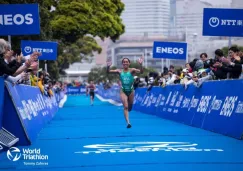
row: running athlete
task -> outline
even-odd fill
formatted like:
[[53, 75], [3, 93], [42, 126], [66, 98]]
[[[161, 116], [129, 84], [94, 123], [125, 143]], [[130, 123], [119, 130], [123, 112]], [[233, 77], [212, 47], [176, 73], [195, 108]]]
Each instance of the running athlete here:
[[90, 98], [90, 102], [93, 107], [94, 95], [95, 95], [94, 92], [96, 88], [93, 82], [94, 81], [90, 81], [90, 83], [86, 88], [87, 91], [86, 91], [88, 95], [88, 91], [89, 89]]
[[132, 109], [133, 102], [134, 98], [134, 90], [133, 86], [134, 80], [134, 75], [137, 73], [143, 73], [143, 68], [142, 66], [143, 58], [141, 58], [137, 61], [140, 65], [140, 69], [133, 68], [129, 68], [130, 64], [130, 60], [127, 58], [123, 58], [122, 62], [123, 68], [123, 69], [110, 70], [110, 66], [113, 64], [109, 61], [107, 63], [107, 73], [114, 73], [119, 74], [121, 83], [121, 87], [120, 96], [123, 104], [124, 110], [124, 114], [127, 124], [127, 128], [131, 128], [132, 127], [129, 120], [129, 113]]

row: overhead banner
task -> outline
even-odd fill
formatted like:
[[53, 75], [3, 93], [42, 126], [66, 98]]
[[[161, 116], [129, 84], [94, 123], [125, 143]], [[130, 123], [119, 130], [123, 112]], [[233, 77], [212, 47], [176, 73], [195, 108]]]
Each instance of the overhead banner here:
[[38, 4], [1, 4], [0, 7], [0, 35], [29, 35], [40, 34], [39, 8]]
[[22, 40], [21, 43], [21, 47], [23, 55], [26, 56], [32, 54], [34, 52], [40, 52], [42, 54], [39, 58], [39, 60], [56, 60], [57, 58], [57, 42], [53, 42], [37, 41], [28, 41]]
[[232, 9], [212, 8], [204, 8], [203, 21], [203, 35], [206, 36], [220, 36], [239, 37], [243, 37], [243, 9]]
[[56, 101], [55, 95], [51, 97], [45, 96], [43, 95], [38, 87], [33, 87], [22, 85], [14, 85], [14, 86], [10, 83], [6, 83], [5, 99], [3, 123], [4, 128], [5, 128], [19, 138], [19, 145], [28, 145], [36, 139], [39, 133], [44, 126], [46, 124], [51, 121], [55, 114], [58, 110], [58, 105]]
[[173, 59], [182, 60], [186, 60], [187, 56], [187, 43], [173, 42], [156, 42], [155, 40], [153, 47], [153, 58], [158, 58]]

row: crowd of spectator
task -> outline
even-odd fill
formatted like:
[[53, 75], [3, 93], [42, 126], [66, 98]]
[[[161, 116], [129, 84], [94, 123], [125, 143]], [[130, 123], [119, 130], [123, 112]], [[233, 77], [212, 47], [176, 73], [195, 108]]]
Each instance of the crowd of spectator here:
[[192, 84], [200, 88], [203, 82], [211, 80], [237, 79], [241, 78], [243, 66], [243, 52], [239, 52], [241, 51], [236, 47], [229, 48], [229, 53], [227, 57], [224, 57], [223, 51], [220, 49], [215, 50], [215, 58], [211, 58], [209, 59], [207, 53], [202, 53], [199, 59], [195, 59], [189, 63], [185, 64], [185, 68], [175, 69], [175, 67], [171, 66], [168, 68], [164, 67], [164, 72], [160, 74], [158, 73], [150, 73], [146, 78], [141, 78], [135, 77], [134, 85], [135, 89], [138, 87], [149, 87], [148, 90], [155, 86], [160, 86], [164, 87], [168, 85], [179, 84], [183, 85], [187, 89], [188, 85]]
[[56, 93], [65, 92], [66, 86], [66, 85], [60, 82], [53, 81], [50, 76], [46, 71], [42, 71], [42, 69], [39, 69], [38, 63], [38, 59], [41, 54], [42, 53], [35, 52], [30, 55], [24, 57], [20, 50], [15, 50], [17, 51], [12, 50], [11, 47], [10, 43], [4, 40], [5, 39], [0, 39], [0, 76], [4, 77], [5, 81], [12, 83], [14, 85], [18, 84], [22, 84], [32, 86], [38, 86], [43, 94], [50, 97], [54, 95], [53, 91]]

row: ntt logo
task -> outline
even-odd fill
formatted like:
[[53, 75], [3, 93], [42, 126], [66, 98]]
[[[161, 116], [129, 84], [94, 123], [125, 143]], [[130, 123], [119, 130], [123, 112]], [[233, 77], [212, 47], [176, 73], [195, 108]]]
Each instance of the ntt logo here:
[[7, 152], [7, 158], [12, 161], [18, 161], [19, 160], [21, 156], [21, 152], [18, 148], [14, 147], [11, 147]]

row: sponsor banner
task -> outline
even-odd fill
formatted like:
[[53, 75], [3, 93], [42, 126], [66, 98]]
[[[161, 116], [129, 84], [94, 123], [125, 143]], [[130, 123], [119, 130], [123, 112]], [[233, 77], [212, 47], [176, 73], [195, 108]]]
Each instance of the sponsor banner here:
[[0, 35], [27, 35], [40, 34], [39, 8], [38, 4], [1, 4], [0, 7]]
[[204, 8], [203, 25], [203, 35], [206, 36], [222, 36], [239, 37], [243, 37], [243, 10], [241, 9], [231, 9], [213, 8]]
[[112, 87], [108, 89], [104, 89], [104, 87], [102, 86], [97, 86], [97, 94], [99, 94], [102, 98], [106, 99], [110, 99], [115, 101], [119, 103], [121, 103], [120, 94], [120, 87], [118, 86], [112, 86]]
[[[32, 142], [36, 139], [38, 134], [45, 125], [50, 121], [51, 121], [55, 114], [58, 110], [58, 104], [56, 100], [55, 95], [52, 97], [48, 97], [43, 95], [38, 87], [33, 87], [22, 85], [14, 85], [14, 86], [10, 83], [5, 83], [7, 91], [4, 92], [8, 94], [5, 98], [4, 111], [4, 117], [3, 126], [17, 137], [20, 138], [19, 145], [27, 145], [26, 142]], [[22, 129], [22, 134], [20, 133]], [[27, 138], [28, 140], [24, 139]]]
[[193, 85], [189, 86], [187, 90], [184, 89], [182, 85], [176, 85], [168, 86], [164, 88], [158, 87], [153, 87], [149, 93], [146, 93], [146, 88], [138, 88], [135, 93], [134, 110], [150, 114], [155, 114], [160, 117], [200, 128], [229, 136], [240, 139], [242, 138], [243, 130], [243, 97], [240, 93], [243, 85], [243, 82], [239, 80], [228, 80], [224, 81], [205, 82], [200, 89]]
[[[68, 87], [67, 88], [67, 94], [70, 95], [81, 94], [85, 94], [86, 92], [86, 87], [84, 86], [72, 87], [74, 86], [70, 86]], [[97, 92], [97, 90], [94, 91]]]
[[4, 98], [4, 81], [3, 77], [0, 77], [0, 128], [2, 128], [2, 118], [3, 112]]
[[153, 58], [162, 58], [171, 59], [186, 60], [187, 56], [187, 43], [179, 42], [154, 42], [153, 49]]
[[21, 48], [24, 56], [30, 55], [34, 52], [40, 52], [42, 55], [37, 59], [42, 60], [56, 60], [57, 58], [57, 42], [53, 42], [37, 41], [28, 41], [22, 40], [21, 43]]

